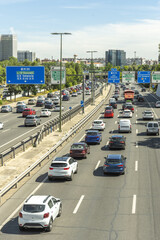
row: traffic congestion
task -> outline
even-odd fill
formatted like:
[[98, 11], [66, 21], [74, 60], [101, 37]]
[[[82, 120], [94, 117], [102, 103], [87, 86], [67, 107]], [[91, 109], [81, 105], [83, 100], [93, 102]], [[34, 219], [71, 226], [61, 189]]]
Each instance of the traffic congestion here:
[[[137, 185], [142, 184], [147, 181], [142, 171], [148, 171], [147, 165], [152, 155], [152, 161], [157, 161], [159, 132], [158, 112], [159, 110], [156, 104], [159, 98], [152, 94], [143, 90], [139, 85], [132, 85], [128, 87], [135, 87], [131, 99], [126, 99], [124, 86], [121, 84], [114, 86], [114, 90], [103, 106], [103, 108], [97, 116], [90, 120], [83, 130], [78, 133], [42, 170], [38, 175], [43, 180], [43, 184], [31, 196], [27, 197], [19, 210], [19, 215], [15, 212], [13, 221], [9, 222], [7, 226], [3, 226], [2, 233], [6, 233], [6, 229], [11, 228], [11, 234], [15, 234], [18, 239], [29, 239], [30, 235], [39, 233], [51, 232], [55, 239], [74, 239], [79, 234], [79, 238], [96, 239], [99, 234], [101, 239], [110, 239], [111, 235], [115, 233], [119, 236], [119, 239], [125, 239], [129, 230], [132, 232], [132, 239], [136, 239], [136, 233], [129, 227], [135, 222], [131, 216], [137, 211], [143, 212], [143, 195], [147, 193], [148, 183], [139, 189], [144, 192], [137, 191]], [[139, 229], [140, 236], [145, 235], [146, 240], [151, 236], [149, 228], [144, 235]], [[137, 175], [140, 170], [141, 183], [138, 182]], [[143, 97], [144, 101], [139, 101], [139, 91]], [[150, 199], [145, 199], [145, 206], [149, 204]], [[47, 240], [52, 235], [46, 235]], [[28, 188], [25, 195], [29, 192]], [[37, 183], [38, 176], [35, 180]], [[112, 223], [114, 227], [113, 232]]]

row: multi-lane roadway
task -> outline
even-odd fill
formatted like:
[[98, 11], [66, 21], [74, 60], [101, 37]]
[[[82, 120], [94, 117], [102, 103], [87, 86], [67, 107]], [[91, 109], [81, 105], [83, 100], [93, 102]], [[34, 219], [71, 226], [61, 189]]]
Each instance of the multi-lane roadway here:
[[[160, 240], [160, 230], [159, 226], [160, 220], [160, 190], [159, 186], [160, 180], [160, 163], [159, 159], [160, 149], [160, 141], [159, 136], [147, 136], [145, 125], [147, 121], [142, 121], [142, 112], [148, 108], [152, 108], [155, 114], [155, 118], [159, 120], [160, 109], [153, 108], [158, 98], [149, 93], [144, 93], [145, 101], [141, 103], [135, 102], [135, 111], [131, 120], [132, 124], [132, 133], [123, 133], [126, 137], [126, 150], [109, 150], [107, 145], [110, 136], [118, 133], [118, 122], [120, 118], [121, 103], [118, 103], [118, 108], [115, 112], [114, 118], [108, 119], [103, 119], [106, 123], [106, 128], [102, 134], [102, 141], [100, 145], [91, 145], [91, 152], [86, 159], [78, 160], [79, 166], [78, 174], [75, 175], [73, 181], [67, 181], [59, 180], [51, 182], [47, 181], [47, 173], [49, 164], [44, 167], [22, 187], [4, 204], [0, 207], [0, 224], [1, 228], [0, 237], [1, 240], [28, 240], [32, 238], [34, 240], [48, 240], [52, 239], [59, 240], [75, 240], [79, 239], [92, 240], [96, 239], [103, 240]], [[23, 232], [19, 231], [17, 219], [19, 211], [23, 202], [30, 194], [46, 195], [50, 194], [61, 199], [63, 204], [62, 216], [54, 221], [52, 232], [48, 233], [41, 230], [27, 230]], [[104, 175], [102, 169], [105, 158], [109, 153], [120, 153], [127, 157], [127, 166], [125, 175]], [[85, 128], [83, 129], [62, 150], [57, 156], [68, 154], [71, 144], [84, 139]], [[95, 116], [94, 119], [99, 118], [103, 118], [103, 110], [99, 115]], [[93, 118], [86, 127], [86, 129], [91, 128], [91, 123]]]

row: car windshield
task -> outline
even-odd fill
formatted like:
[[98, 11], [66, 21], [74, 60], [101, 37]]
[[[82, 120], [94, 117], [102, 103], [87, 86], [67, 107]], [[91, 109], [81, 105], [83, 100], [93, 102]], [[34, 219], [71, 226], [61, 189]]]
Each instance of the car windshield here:
[[51, 166], [54, 167], [64, 167], [62, 168], [67, 167], [67, 163], [61, 163], [57, 162], [59, 163], [51, 163]]
[[2, 106], [2, 109], [4, 109], [8, 108], [8, 106]]
[[29, 115], [25, 118], [28, 119], [33, 119], [36, 118], [32, 115]]
[[146, 111], [143, 113], [148, 114], [152, 114], [152, 112], [150, 111]]
[[110, 139], [112, 140], [110, 141], [122, 141], [124, 139], [119, 137], [114, 137]]
[[30, 205], [32, 204], [25, 204], [23, 207], [23, 211], [32, 213], [43, 212], [45, 209], [45, 205], [40, 205], [34, 204]]
[[84, 145], [78, 144], [73, 144], [71, 147], [71, 149], [84, 149]]

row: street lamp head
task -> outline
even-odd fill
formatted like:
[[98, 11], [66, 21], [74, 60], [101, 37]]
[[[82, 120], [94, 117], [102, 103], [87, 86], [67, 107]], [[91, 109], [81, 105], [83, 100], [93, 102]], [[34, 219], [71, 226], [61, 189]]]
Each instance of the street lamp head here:
[[55, 32], [50, 34], [55, 35], [71, 35], [71, 33], [66, 33], [68, 32], [62, 33]]
[[99, 51], [95, 51], [91, 50], [92, 51], [85, 51], [88, 53], [92, 53], [97, 52]]

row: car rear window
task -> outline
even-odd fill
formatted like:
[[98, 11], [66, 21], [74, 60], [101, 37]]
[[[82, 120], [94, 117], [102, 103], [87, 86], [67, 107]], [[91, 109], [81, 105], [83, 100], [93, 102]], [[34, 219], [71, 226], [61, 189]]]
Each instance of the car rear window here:
[[33, 205], [29, 204], [25, 204], [23, 207], [23, 211], [33, 213], [43, 212], [45, 208], [45, 205], [31, 204]]
[[112, 113], [112, 110], [107, 110], [104, 112], [108, 113]]
[[25, 118], [30, 119], [34, 119], [35, 117], [31, 115], [29, 115]]
[[113, 164], [117, 164], [121, 162], [121, 160], [119, 159], [107, 159], [107, 163]]
[[102, 124], [102, 122], [100, 121], [94, 121], [94, 124]]
[[72, 144], [71, 149], [84, 149], [84, 145], [79, 145], [75, 144], [77, 145], [73, 145]]
[[96, 136], [97, 134], [97, 132], [88, 132], [87, 135], [92, 136]]
[[67, 163], [51, 163], [51, 166], [54, 167], [67, 167]]

